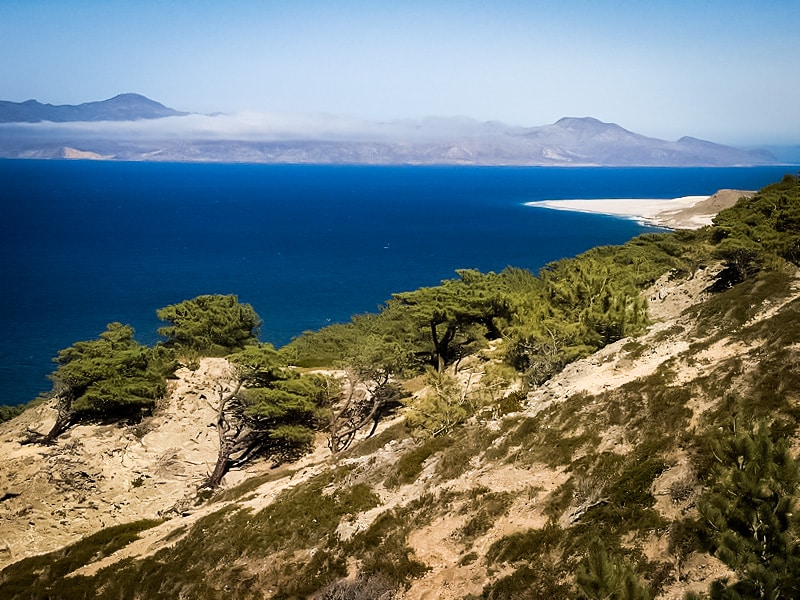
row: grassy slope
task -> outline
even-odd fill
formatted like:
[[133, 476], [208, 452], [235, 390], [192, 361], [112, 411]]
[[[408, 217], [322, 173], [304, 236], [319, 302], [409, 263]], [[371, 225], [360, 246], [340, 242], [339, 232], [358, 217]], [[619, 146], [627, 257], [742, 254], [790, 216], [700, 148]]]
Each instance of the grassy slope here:
[[[254, 590], [266, 597], [376, 598], [389, 593], [411, 598], [434, 592], [439, 598], [590, 597], [592, 580], [626, 589], [629, 597], [681, 597], [685, 590], [705, 591], [714, 578], [733, 574], [711, 555], [716, 548], [710, 532], [698, 524], [699, 508], [715, 476], [714, 442], [734, 418], [741, 428], [767, 419], [776, 435], [795, 442], [800, 394], [800, 295], [795, 269], [780, 263], [721, 293], [700, 296], [690, 310], [634, 341], [623, 340], [552, 379], [526, 410], [476, 418], [446, 436], [416, 439], [402, 422], [381, 430], [376, 437], [360, 443], [312, 477], [302, 477], [272, 500], [269, 476], [227, 491], [190, 527], [181, 529], [179, 521], [164, 548], [148, 556], [123, 560], [90, 575], [66, 575], [133, 539], [136, 527], [110, 548], [106, 539], [88, 539], [71, 548], [7, 568], [0, 577], [0, 588], [9, 598], [253, 598]], [[609, 376], [609, 360], [618, 372], [637, 373], [636, 377], [612, 379], [606, 389], [574, 388], [576, 374], [588, 380]], [[490, 351], [459, 368], [478, 372], [493, 359]]]

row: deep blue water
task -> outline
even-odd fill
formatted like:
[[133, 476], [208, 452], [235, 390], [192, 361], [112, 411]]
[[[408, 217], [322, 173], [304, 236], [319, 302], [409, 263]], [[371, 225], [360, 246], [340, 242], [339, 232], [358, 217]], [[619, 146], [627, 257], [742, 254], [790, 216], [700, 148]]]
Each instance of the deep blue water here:
[[499, 271], [509, 264], [536, 270], [550, 261], [575, 254], [596, 245], [621, 243], [647, 229], [630, 220], [525, 207], [525, 201], [574, 198], [662, 198], [710, 194], [720, 188], [756, 189], [778, 179], [792, 168], [719, 168], [715, 169], [593, 168], [374, 167], [225, 165], [0, 160], [0, 404], [26, 402], [48, 388], [53, 355], [78, 340], [95, 338], [111, 320], [132, 324], [144, 344], [157, 341], [155, 309], [204, 293], [237, 293], [241, 301], [251, 303], [264, 320], [262, 339], [280, 346], [305, 330], [347, 320], [354, 313], [373, 311], [393, 293], [439, 283], [460, 267]]

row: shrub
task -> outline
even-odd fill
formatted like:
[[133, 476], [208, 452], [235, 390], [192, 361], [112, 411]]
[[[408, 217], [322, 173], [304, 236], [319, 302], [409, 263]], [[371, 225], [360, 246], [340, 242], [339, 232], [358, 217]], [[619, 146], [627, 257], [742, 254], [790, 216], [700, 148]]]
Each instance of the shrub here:
[[608, 599], [623, 600], [650, 600], [652, 593], [648, 586], [642, 582], [632, 566], [620, 556], [609, 555], [599, 540], [595, 540], [590, 547], [587, 555], [576, 571], [576, 582], [582, 598], [590, 600], [604, 600]]
[[427, 566], [414, 558], [411, 550], [406, 543], [408, 531], [413, 526], [401, 512], [390, 510], [380, 515], [366, 531], [354, 537], [345, 549], [349, 555], [357, 551], [362, 557], [361, 576], [369, 578], [379, 577], [398, 587], [406, 585], [411, 579], [421, 576], [428, 570]]
[[544, 559], [521, 565], [510, 574], [486, 586], [483, 591], [481, 598], [492, 600], [521, 600], [531, 598], [542, 598], [561, 599], [573, 597], [572, 588], [568, 581], [565, 565], [561, 564], [549, 559]]
[[397, 462], [395, 466], [395, 471], [385, 480], [385, 485], [390, 488], [411, 483], [417, 478], [422, 471], [425, 461], [433, 455], [447, 447], [453, 443], [453, 438], [446, 436], [442, 436], [429, 439], [416, 448], [402, 456]]
[[474, 493], [474, 497], [463, 510], [474, 514], [464, 525], [455, 532], [455, 536], [461, 543], [467, 543], [486, 533], [493, 527], [496, 520], [507, 512], [514, 499], [514, 495], [507, 492], [492, 493], [487, 490], [478, 489]]
[[488, 550], [486, 555], [488, 564], [501, 563], [514, 563], [520, 561], [529, 561], [536, 562], [545, 554], [557, 548], [565, 532], [554, 522], [550, 521], [543, 529], [532, 529], [527, 531], [514, 533], [504, 537], [493, 543]]
[[25, 409], [25, 405], [0, 405], [0, 423], [8, 421], [18, 416], [23, 413]]
[[701, 516], [708, 529], [715, 554], [737, 573], [738, 581], [731, 584], [720, 580], [711, 587], [712, 598], [746, 597], [796, 597], [800, 592], [800, 546], [797, 542], [797, 520], [794, 515], [800, 480], [800, 467], [790, 453], [790, 442], [785, 438], [774, 439], [770, 427], [763, 421], [753, 426], [732, 423], [725, 433], [709, 450], [717, 457], [710, 487], [698, 503]]

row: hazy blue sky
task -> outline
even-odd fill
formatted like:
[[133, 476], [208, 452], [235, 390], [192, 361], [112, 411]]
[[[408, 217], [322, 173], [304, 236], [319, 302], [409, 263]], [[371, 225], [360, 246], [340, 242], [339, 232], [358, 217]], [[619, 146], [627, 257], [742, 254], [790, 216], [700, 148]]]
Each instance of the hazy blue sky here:
[[463, 116], [530, 126], [548, 124], [563, 116], [593, 116], [650, 136], [674, 139], [686, 134], [728, 144], [800, 143], [800, 0], [690, 0], [432, 1], [377, 1], [135, 0], [0, 0], [0, 99], [22, 101], [31, 98], [55, 104], [76, 104], [133, 90], [176, 108], [193, 111], [297, 111], [384, 120], [430, 116]]

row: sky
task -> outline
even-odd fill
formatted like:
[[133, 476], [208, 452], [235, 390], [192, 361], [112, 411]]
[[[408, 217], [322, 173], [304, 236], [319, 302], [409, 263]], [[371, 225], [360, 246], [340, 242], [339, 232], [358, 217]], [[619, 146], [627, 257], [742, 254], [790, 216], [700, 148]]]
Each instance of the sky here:
[[204, 112], [330, 115], [374, 121], [454, 116], [526, 126], [543, 126], [565, 116], [591, 116], [648, 136], [674, 140], [686, 135], [733, 145], [800, 144], [800, 0], [617, 0], [372, 1], [172, 0], [0, 0], [0, 99], [15, 101], [33, 99], [52, 104], [77, 104], [135, 91], [179, 110]]

